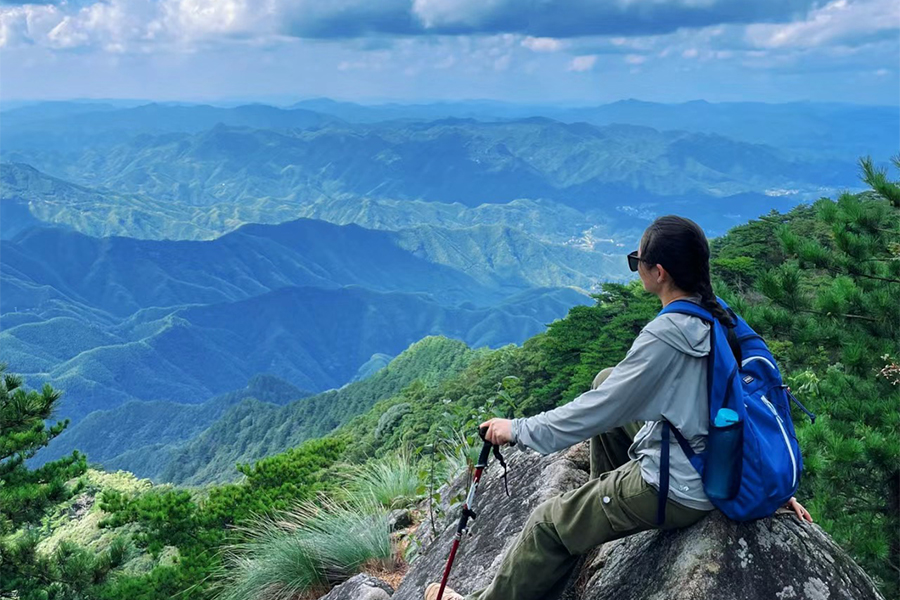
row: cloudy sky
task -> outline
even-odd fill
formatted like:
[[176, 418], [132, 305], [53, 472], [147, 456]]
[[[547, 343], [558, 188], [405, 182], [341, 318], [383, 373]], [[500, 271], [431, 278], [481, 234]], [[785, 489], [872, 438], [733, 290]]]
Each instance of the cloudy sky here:
[[0, 0], [0, 99], [128, 98], [201, 101], [224, 99], [287, 100], [322, 96], [361, 101], [426, 101], [470, 98], [584, 104], [631, 98], [669, 102], [703, 99], [714, 101], [752, 100], [763, 101], [823, 100], [897, 105], [900, 101], [900, 0], [135, 0], [68, 0], [28, 3]]

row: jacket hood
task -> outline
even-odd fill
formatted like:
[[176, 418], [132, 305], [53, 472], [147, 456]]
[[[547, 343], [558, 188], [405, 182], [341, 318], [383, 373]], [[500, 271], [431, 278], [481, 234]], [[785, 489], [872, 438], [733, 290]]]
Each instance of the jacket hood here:
[[[696, 316], [677, 313], [667, 313], [656, 318], [645, 326], [643, 330], [678, 350], [692, 356], [699, 357], [708, 355], [710, 350], [710, 325]], [[699, 295], [684, 298], [699, 304]]]

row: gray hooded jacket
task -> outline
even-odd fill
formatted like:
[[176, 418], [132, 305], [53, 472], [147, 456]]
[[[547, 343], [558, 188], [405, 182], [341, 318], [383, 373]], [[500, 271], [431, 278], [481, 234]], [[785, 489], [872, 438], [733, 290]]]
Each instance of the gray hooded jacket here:
[[[709, 325], [697, 317], [674, 313], [656, 317], [643, 328], [625, 357], [597, 389], [585, 392], [566, 405], [534, 416], [513, 421], [513, 436], [516, 441], [545, 455], [631, 422], [646, 421], [629, 449], [629, 457], [640, 462], [642, 477], [658, 490], [662, 419], [666, 419], [679, 430], [697, 453], [704, 449], [708, 430], [707, 356], [710, 350]], [[670, 450], [670, 499], [690, 508], [710, 511], [713, 507], [704, 493], [700, 477], [672, 436]], [[699, 296], [695, 295], [684, 298], [699, 303]]]

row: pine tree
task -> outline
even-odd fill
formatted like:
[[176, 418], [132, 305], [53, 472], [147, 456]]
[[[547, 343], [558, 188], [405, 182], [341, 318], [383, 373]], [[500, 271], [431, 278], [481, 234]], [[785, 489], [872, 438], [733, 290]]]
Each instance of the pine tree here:
[[75, 597], [87, 586], [98, 581], [124, 558], [127, 549], [123, 541], [115, 541], [106, 552], [95, 555], [70, 543], [62, 543], [51, 556], [42, 556], [36, 549], [40, 540], [35, 527], [50, 507], [69, 498], [80, 489], [78, 485], [70, 486], [66, 482], [83, 474], [87, 470], [86, 458], [78, 452], [32, 470], [27, 467], [26, 461], [65, 429], [69, 421], [61, 421], [49, 427], [44, 422], [51, 417], [61, 393], [44, 384], [42, 391], [26, 390], [20, 377], [5, 373], [6, 365], [0, 365], [0, 597], [16, 597], [22, 600]]
[[74, 491], [66, 487], [66, 481], [85, 473], [87, 466], [85, 457], [76, 451], [72, 455], [31, 470], [24, 463], [66, 428], [69, 420], [60, 421], [49, 427], [44, 422], [51, 417], [61, 394], [46, 383], [40, 392], [23, 388], [21, 377], [5, 373], [6, 365], [0, 365], [0, 536], [9, 533], [23, 525], [38, 522], [47, 507], [69, 498]]
[[843, 194], [835, 201], [823, 199], [814, 204], [816, 226], [801, 233], [787, 224], [776, 228], [784, 261], [762, 273], [757, 285], [769, 302], [742, 304], [745, 318], [769, 339], [795, 393], [819, 416], [814, 426], [797, 414], [797, 435], [804, 453], [805, 473], [800, 494], [820, 524], [851, 552], [868, 572], [880, 579], [887, 596], [895, 597], [900, 566], [900, 544], [896, 535], [900, 525], [900, 389], [896, 375], [900, 355], [900, 187], [867, 158], [860, 161], [863, 179], [872, 189], [860, 194]]

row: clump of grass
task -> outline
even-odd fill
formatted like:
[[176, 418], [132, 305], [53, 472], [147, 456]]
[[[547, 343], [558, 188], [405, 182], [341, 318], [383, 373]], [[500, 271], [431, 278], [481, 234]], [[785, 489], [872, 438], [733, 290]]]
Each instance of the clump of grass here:
[[350, 495], [372, 498], [382, 506], [389, 509], [404, 508], [413, 504], [420, 498], [420, 479], [418, 470], [408, 452], [404, 451], [397, 454], [375, 461], [371, 461], [365, 465], [353, 469], [349, 476]]
[[456, 478], [465, 473], [472, 471], [479, 455], [480, 449], [470, 444], [467, 437], [459, 434], [455, 434], [455, 439], [451, 440], [443, 453], [443, 461], [445, 465], [445, 470], [443, 475], [445, 482], [451, 482]]
[[242, 529], [248, 540], [225, 549], [225, 566], [220, 574], [217, 598], [221, 600], [289, 600], [305, 594], [326, 592], [331, 586], [348, 578], [370, 563], [383, 568], [391, 568], [394, 555], [386, 509], [371, 498], [358, 496], [350, 500], [340, 502], [322, 498], [319, 503], [305, 502], [275, 517], [261, 517], [248, 527]]

